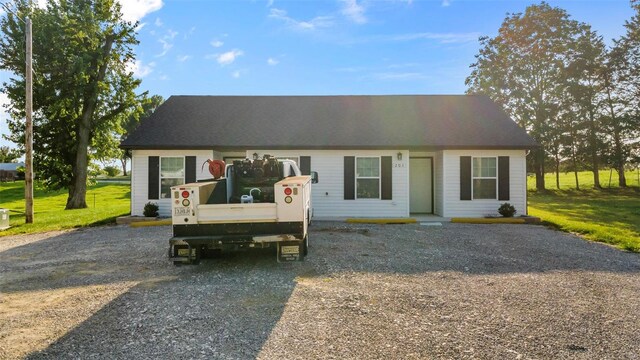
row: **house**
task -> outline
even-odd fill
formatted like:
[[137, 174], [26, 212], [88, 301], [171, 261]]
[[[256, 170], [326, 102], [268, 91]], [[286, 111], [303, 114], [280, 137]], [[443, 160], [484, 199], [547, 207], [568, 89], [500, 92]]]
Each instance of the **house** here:
[[25, 167], [25, 164], [21, 162], [19, 163], [0, 163], [0, 181], [14, 181], [20, 179], [24, 179], [24, 173], [17, 170], [21, 167]]
[[538, 144], [488, 97], [473, 95], [396, 95], [390, 96], [171, 96], [120, 145], [132, 152], [131, 215], [142, 215], [144, 204], [151, 201], [159, 204], [161, 216], [170, 216], [169, 186], [211, 177], [207, 170], [200, 167], [208, 158], [229, 161], [266, 154], [296, 160], [304, 173], [319, 172], [319, 182], [312, 187], [313, 214], [318, 217], [406, 217], [417, 213], [434, 214], [446, 217], [479, 217], [496, 213], [501, 203], [508, 202], [515, 206], [518, 214], [526, 214], [526, 154]]

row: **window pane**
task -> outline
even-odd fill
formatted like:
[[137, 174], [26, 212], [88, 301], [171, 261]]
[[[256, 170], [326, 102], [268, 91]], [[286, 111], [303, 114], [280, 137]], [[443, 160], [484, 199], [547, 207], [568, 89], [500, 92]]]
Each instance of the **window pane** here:
[[473, 177], [496, 177], [496, 158], [492, 157], [486, 157], [484, 158], [473, 158]]
[[357, 158], [356, 173], [357, 177], [379, 177], [379, 158], [375, 157], [371, 157], [369, 158]]
[[379, 179], [357, 179], [357, 198], [368, 198], [379, 199]]
[[473, 199], [497, 199], [496, 192], [496, 179], [473, 179]]
[[184, 157], [173, 157], [171, 158], [161, 158], [161, 177], [184, 177]]
[[483, 162], [482, 167], [482, 177], [495, 177], [496, 175], [496, 158], [491, 157], [489, 158], [482, 158]]
[[161, 191], [160, 198], [171, 198], [170, 187], [180, 185], [184, 182], [182, 178], [164, 178], [166, 179], [161, 179]]

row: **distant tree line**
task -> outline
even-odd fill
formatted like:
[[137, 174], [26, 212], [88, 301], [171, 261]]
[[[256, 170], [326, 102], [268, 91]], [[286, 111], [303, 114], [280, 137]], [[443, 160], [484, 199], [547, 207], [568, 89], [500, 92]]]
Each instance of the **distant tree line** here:
[[505, 111], [542, 146], [530, 152], [527, 167], [536, 174], [536, 189], [545, 190], [544, 174], [551, 168], [556, 174], [556, 185], [559, 189], [559, 172], [564, 171], [575, 171], [576, 185], [579, 189], [577, 171], [588, 169], [593, 172], [595, 188], [601, 188], [598, 169], [609, 167], [617, 170], [619, 187], [626, 187], [625, 167], [638, 166], [640, 159], [640, 0], [632, 0], [630, 4], [635, 13], [625, 24], [626, 33], [613, 41], [613, 46], [607, 47], [601, 36], [588, 24], [573, 20], [565, 10], [551, 6], [545, 2], [527, 7], [524, 13], [508, 14], [495, 37], [480, 37], [481, 47], [466, 83], [469, 94], [485, 94], [503, 107]]

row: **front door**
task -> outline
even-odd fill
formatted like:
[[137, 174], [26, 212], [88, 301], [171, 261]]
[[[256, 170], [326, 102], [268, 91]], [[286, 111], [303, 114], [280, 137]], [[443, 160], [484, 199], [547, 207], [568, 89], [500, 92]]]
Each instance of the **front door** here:
[[410, 166], [409, 170], [410, 174], [410, 213], [433, 213], [432, 200], [433, 189], [432, 172], [432, 158], [410, 158]]

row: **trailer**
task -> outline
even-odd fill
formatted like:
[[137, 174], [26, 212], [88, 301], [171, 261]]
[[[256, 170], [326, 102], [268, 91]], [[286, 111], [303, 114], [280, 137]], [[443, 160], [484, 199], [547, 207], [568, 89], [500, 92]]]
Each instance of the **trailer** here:
[[[307, 254], [309, 245], [308, 228], [312, 218], [311, 195], [311, 184], [318, 178], [314, 172], [311, 176], [303, 176], [294, 161], [288, 160], [278, 160], [265, 155], [264, 159], [235, 161], [227, 166], [220, 161], [210, 161], [210, 172], [214, 175], [214, 179], [201, 182], [191, 183], [172, 187], [172, 218], [173, 236], [169, 242], [169, 258], [175, 265], [190, 264], [197, 264], [202, 257], [212, 252], [231, 251], [258, 248], [276, 247], [278, 262], [302, 261]], [[224, 168], [224, 177], [215, 178], [222, 173], [221, 168]]]

